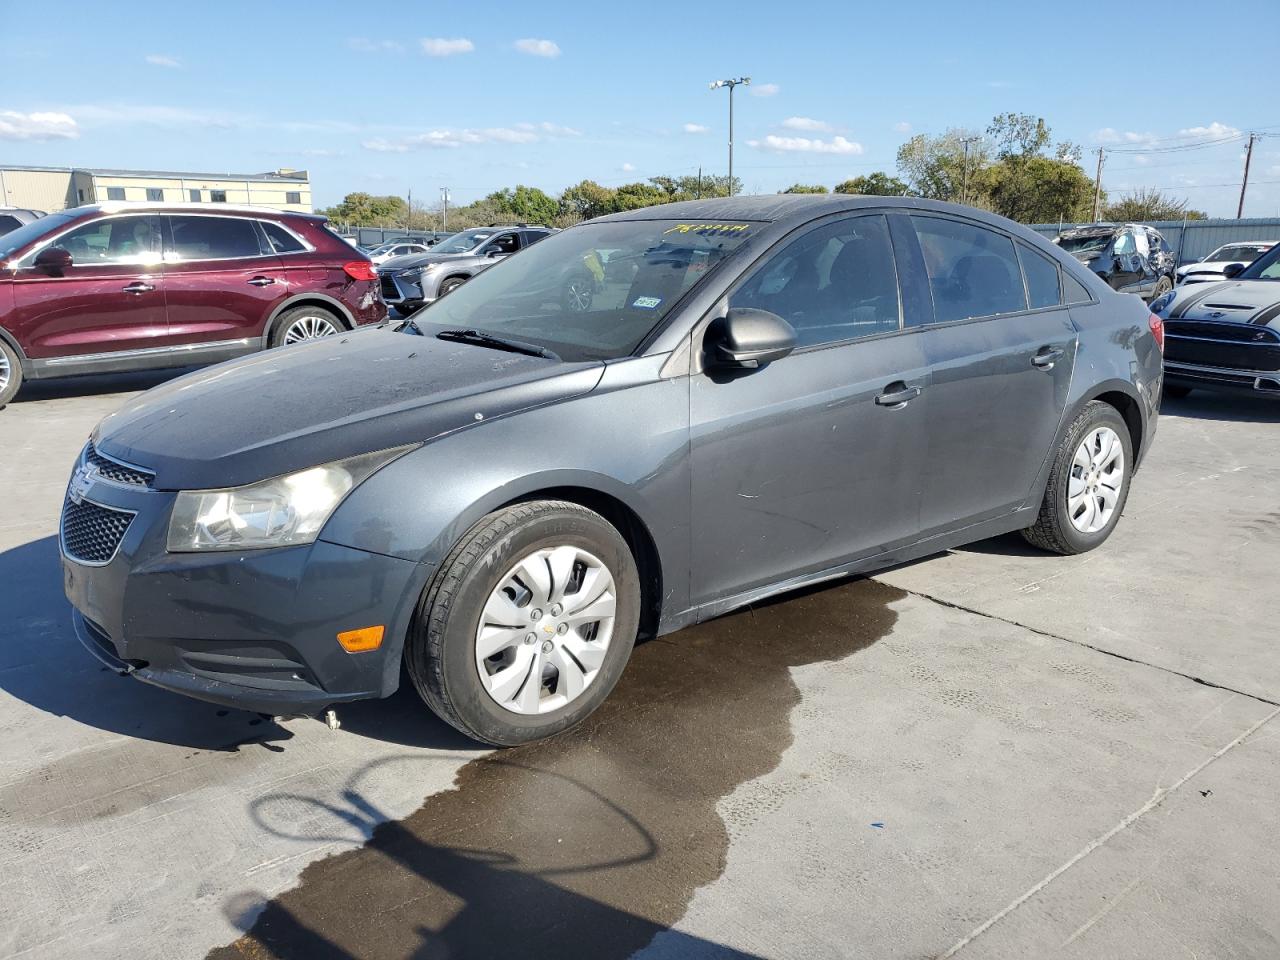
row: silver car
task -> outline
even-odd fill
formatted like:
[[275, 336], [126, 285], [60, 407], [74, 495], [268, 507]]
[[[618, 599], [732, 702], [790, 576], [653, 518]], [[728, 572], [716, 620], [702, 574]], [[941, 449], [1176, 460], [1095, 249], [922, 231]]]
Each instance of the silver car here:
[[556, 232], [548, 227], [520, 225], [508, 227], [490, 227], [465, 230], [442, 241], [426, 253], [391, 258], [379, 266], [381, 290], [384, 301], [402, 314], [407, 314], [445, 295], [494, 263]]

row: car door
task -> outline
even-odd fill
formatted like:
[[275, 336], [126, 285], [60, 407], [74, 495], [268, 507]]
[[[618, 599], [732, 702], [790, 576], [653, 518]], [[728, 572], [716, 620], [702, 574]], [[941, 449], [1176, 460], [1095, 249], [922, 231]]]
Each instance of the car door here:
[[916, 536], [928, 401], [928, 372], [919, 337], [903, 331], [896, 265], [885, 216], [870, 214], [829, 221], [792, 240], [744, 278], [728, 296], [727, 306], [760, 308], [782, 316], [797, 330], [797, 348], [788, 356], [757, 369], [729, 372], [712, 366], [693, 375], [690, 390], [692, 593], [696, 605], [712, 604], [765, 585], [823, 570], [852, 557], [876, 554]]
[[[13, 272], [14, 315], [11, 326], [22, 337], [26, 353], [35, 361], [153, 348], [167, 344], [163, 275], [157, 217], [147, 214], [130, 214], [98, 218], [70, 229], [24, 259]], [[57, 269], [35, 267], [33, 260], [41, 251], [57, 247], [70, 254], [70, 265]]]
[[288, 296], [289, 285], [281, 262], [254, 219], [220, 215], [165, 215], [165, 293], [169, 330], [176, 344], [215, 343], [263, 337], [266, 321], [276, 306]]
[[1076, 352], [1077, 334], [1063, 301], [1058, 264], [1029, 245], [987, 226], [951, 216], [911, 215], [935, 312], [922, 337], [931, 373], [927, 461], [923, 472], [922, 529], [927, 536], [1011, 512], [1025, 502], [1056, 435], [1065, 408]]

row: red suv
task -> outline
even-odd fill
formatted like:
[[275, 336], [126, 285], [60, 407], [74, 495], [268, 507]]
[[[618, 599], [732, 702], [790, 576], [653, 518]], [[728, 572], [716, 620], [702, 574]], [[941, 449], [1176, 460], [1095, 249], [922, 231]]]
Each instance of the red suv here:
[[88, 205], [49, 215], [0, 237], [0, 408], [17, 392], [23, 380], [213, 363], [271, 347], [315, 339], [383, 319], [386, 313], [372, 263], [326, 227], [324, 218], [249, 207], [136, 204]]

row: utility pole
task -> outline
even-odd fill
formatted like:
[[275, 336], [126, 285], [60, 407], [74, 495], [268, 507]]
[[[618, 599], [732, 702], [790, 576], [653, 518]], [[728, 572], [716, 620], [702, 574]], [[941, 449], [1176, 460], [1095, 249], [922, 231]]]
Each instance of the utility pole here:
[[450, 196], [448, 187], [440, 187], [442, 198], [443, 209], [442, 220], [442, 232], [447, 232], [448, 205]]
[[728, 192], [731, 197], [734, 191], [733, 170], [733, 96], [734, 88], [738, 85], [750, 85], [751, 77], [740, 77], [738, 78], [714, 81], [709, 84], [711, 90], [723, 87], [727, 87], [729, 91], [729, 127], [728, 150]]
[[1095, 180], [1095, 193], [1094, 197], [1092, 221], [1096, 223], [1099, 219], [1100, 213], [1100, 188], [1104, 154], [1104, 148], [1099, 147], [1097, 151], [1098, 157], [1097, 170]]
[[698, 169], [696, 198], [701, 200], [702, 180], [702, 169], [700, 165]]
[[1251, 158], [1254, 143], [1258, 135], [1254, 133], [1250, 133], [1246, 154], [1243, 178], [1240, 195], [1237, 213], [1237, 219], [1243, 218], [1243, 210], [1245, 197], [1248, 181]]
[[408, 232], [412, 227], [412, 189], [409, 187], [407, 201], [407, 211], [405, 228]]
[[971, 143], [979, 141], [981, 137], [964, 137], [962, 141], [964, 152], [961, 204], [967, 203], [967, 187], [969, 175], [969, 149]]

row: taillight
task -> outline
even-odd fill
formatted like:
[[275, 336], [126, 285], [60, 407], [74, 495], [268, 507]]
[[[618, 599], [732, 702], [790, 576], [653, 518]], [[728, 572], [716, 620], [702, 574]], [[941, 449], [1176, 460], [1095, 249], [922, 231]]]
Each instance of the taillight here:
[[366, 260], [360, 260], [358, 261], [351, 261], [343, 264], [342, 270], [354, 280], [367, 281], [377, 280], [377, 274], [373, 264]]
[[1165, 334], [1164, 325], [1162, 319], [1154, 314], [1149, 314], [1149, 327], [1153, 336], [1157, 343], [1159, 349], [1163, 353], [1165, 342]]

